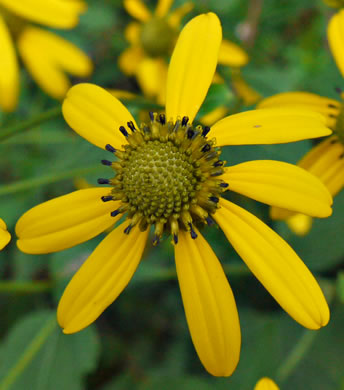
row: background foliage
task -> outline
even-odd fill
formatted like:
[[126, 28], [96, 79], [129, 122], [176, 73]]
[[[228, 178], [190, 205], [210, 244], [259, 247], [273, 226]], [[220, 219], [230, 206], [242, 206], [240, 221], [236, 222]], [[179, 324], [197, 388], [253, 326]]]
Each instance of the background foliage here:
[[[238, 368], [231, 378], [213, 378], [204, 371], [193, 349], [186, 324], [175, 274], [172, 249], [167, 239], [157, 248], [148, 247], [138, 271], [129, 286], [114, 304], [91, 326], [77, 335], [64, 336], [55, 323], [55, 309], [64, 287], [75, 271], [103, 237], [99, 237], [74, 248], [50, 255], [31, 256], [19, 252], [14, 241], [0, 254], [0, 390], [42, 390], [65, 389], [119, 390], [192, 389], [208, 390], [253, 389], [255, 382], [262, 376], [272, 376], [284, 390], [302, 390], [344, 389], [343, 351], [344, 339], [344, 248], [343, 230], [344, 197], [344, 192], [335, 199], [333, 217], [316, 221], [307, 237], [296, 237], [284, 224], [269, 221], [267, 207], [251, 200], [235, 195], [236, 200], [276, 229], [294, 248], [321, 282], [331, 306], [332, 317], [329, 325], [317, 333], [305, 330], [285, 314], [248, 271], [219, 229], [209, 229], [205, 234], [223, 264], [237, 300], [243, 338], [241, 358]], [[326, 30], [328, 18], [333, 12], [320, 1], [281, 0], [277, 1], [250, 0], [194, 0], [194, 10], [184, 21], [193, 15], [211, 10], [217, 13], [222, 21], [224, 37], [241, 44], [249, 53], [251, 61], [243, 70], [244, 79], [264, 96], [284, 91], [303, 90], [338, 98], [335, 88], [344, 84], [327, 47]], [[107, 177], [108, 171], [99, 162], [105, 154], [71, 131], [61, 116], [52, 119], [4, 140], [0, 145], [0, 215], [6, 222], [12, 234], [16, 221], [23, 212], [40, 202], [75, 190], [75, 179], [83, 178], [95, 185], [97, 177]], [[89, 8], [76, 29], [60, 34], [67, 37], [90, 54], [95, 64], [95, 71], [90, 81], [105, 87], [119, 88], [139, 92], [135, 80], [124, 77], [117, 65], [117, 57], [127, 45], [122, 31], [130, 20], [120, 0], [88, 0]], [[26, 73], [21, 71], [22, 91], [18, 110], [12, 114], [0, 114], [0, 137], [4, 129], [54, 108], [59, 105], [39, 90]], [[229, 164], [260, 158], [295, 162], [311, 147], [311, 141], [296, 144], [269, 146], [229, 147], [222, 153]], [[219, 103], [225, 103], [232, 112], [237, 108], [235, 97], [230, 88], [230, 71], [219, 66], [219, 70], [227, 82], [219, 88], [213, 87], [204, 109], [204, 113]], [[134, 113], [138, 113], [140, 106], [134, 101], [129, 104]], [[175, 0], [173, 7], [183, 4], [183, 0]], [[155, 0], [146, 2], [154, 8]]]

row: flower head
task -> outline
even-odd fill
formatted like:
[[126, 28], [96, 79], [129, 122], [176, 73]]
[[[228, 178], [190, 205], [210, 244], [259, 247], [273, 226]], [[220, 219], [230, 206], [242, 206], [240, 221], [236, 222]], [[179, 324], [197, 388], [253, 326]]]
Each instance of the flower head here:
[[58, 320], [65, 333], [77, 332], [92, 323], [119, 295], [131, 279], [140, 261], [149, 234], [150, 226], [154, 228], [154, 243], [172, 234], [178, 278], [187, 320], [194, 346], [205, 368], [215, 376], [228, 376], [233, 372], [238, 362], [240, 350], [240, 330], [237, 310], [232, 292], [218, 259], [200, 231], [206, 224], [218, 223], [233, 246], [255, 275], [290, 315], [304, 326], [315, 329], [325, 325], [329, 319], [329, 309], [318, 284], [296, 253], [272, 230], [252, 214], [221, 197], [224, 190], [229, 189], [270, 204], [287, 205], [293, 209], [324, 217], [331, 213], [331, 198], [325, 187], [315, 178], [300, 168], [276, 161], [252, 161], [228, 167], [220, 159], [220, 147], [226, 145], [288, 142], [330, 133], [321, 115], [303, 110], [257, 110], [227, 117], [215, 124], [212, 129], [194, 125], [194, 119], [206, 95], [214, 74], [222, 38], [220, 22], [215, 14], [207, 13], [192, 19], [181, 32], [172, 56], [167, 78], [166, 115], [151, 114], [148, 122], [138, 125], [127, 109], [112, 95], [100, 87], [89, 84], [80, 84], [70, 89], [63, 104], [63, 115], [73, 129], [92, 143], [118, 157], [116, 161], [102, 160], [116, 172], [112, 179], [102, 179], [98, 181], [111, 187], [83, 189], [46, 202], [26, 212], [17, 222], [18, 247], [26, 253], [46, 253], [65, 249], [91, 238], [111, 227], [124, 215], [126, 220], [108, 234], [82, 266], [66, 288], [58, 307]]
[[[129, 14], [136, 20], [133, 22], [129, 23], [125, 31], [125, 36], [130, 45], [119, 57], [119, 65], [122, 71], [126, 74], [135, 76], [143, 92], [147, 97], [156, 99], [158, 103], [164, 105], [166, 100], [165, 91], [168, 64], [166, 60], [172, 52], [179, 32], [182, 18], [193, 9], [193, 2], [186, 2], [178, 8], [172, 11], [170, 10], [173, 3], [173, 0], [158, 0], [155, 11], [151, 12], [146, 6], [142, 0], [124, 0], [124, 6]], [[244, 50], [234, 43], [227, 40], [222, 40], [220, 48], [218, 62], [222, 64], [237, 68], [247, 64], [248, 60], [248, 56]]]
[[[324, 115], [328, 127], [332, 129], [334, 134], [326, 138], [313, 148], [298, 162], [298, 166], [300, 166], [319, 178], [326, 186], [333, 197], [337, 195], [344, 187], [344, 108], [343, 101], [329, 98], [306, 92], [287, 92], [274, 95], [261, 101], [257, 107], [265, 109], [278, 108], [288, 108], [295, 107], [309, 109]], [[344, 41], [343, 37], [344, 25], [344, 9], [334, 15], [329, 22], [328, 31], [328, 38], [331, 51], [340, 71], [344, 76], [344, 58], [343, 53]], [[291, 210], [272, 207], [269, 213], [273, 219], [285, 220], [293, 232], [300, 235], [307, 234], [312, 225], [312, 221], [309, 216], [297, 214]]]
[[62, 99], [70, 86], [70, 83], [64, 72], [79, 76], [88, 76], [92, 69], [91, 61], [82, 51], [72, 44], [53, 33], [42, 29], [31, 24], [36, 23], [55, 28], [73, 28], [78, 22], [79, 14], [87, 8], [83, 0], [72, 0], [68, 1], [60, 0], [0, 0], [0, 44], [2, 51], [2, 58], [0, 64], [0, 107], [6, 111], [13, 111], [17, 104], [19, 89], [19, 73], [16, 47], [23, 62], [34, 79], [46, 93], [57, 99]]

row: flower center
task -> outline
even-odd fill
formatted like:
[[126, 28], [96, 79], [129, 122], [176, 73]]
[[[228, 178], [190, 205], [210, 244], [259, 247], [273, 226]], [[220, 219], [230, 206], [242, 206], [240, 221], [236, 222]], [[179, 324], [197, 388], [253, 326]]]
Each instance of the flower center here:
[[142, 25], [140, 36], [140, 40], [143, 47], [147, 54], [152, 57], [157, 57], [161, 56], [168, 55], [172, 49], [174, 40], [176, 35], [174, 30], [168, 23], [166, 19], [159, 18], [155, 18]]
[[102, 197], [102, 201], [121, 200], [121, 206], [110, 214], [114, 217], [120, 213], [126, 213], [130, 222], [124, 232], [128, 234], [133, 226], [138, 224], [142, 232], [152, 224], [155, 228], [154, 244], [158, 243], [164, 232], [172, 235], [177, 244], [179, 228], [188, 231], [193, 239], [197, 237], [193, 228], [193, 224], [212, 224], [213, 220], [209, 215], [215, 212], [218, 206], [219, 197], [228, 185], [219, 178], [224, 172], [223, 168], [224, 162], [219, 159], [221, 151], [214, 146], [215, 140], [207, 140], [208, 127], [188, 125], [188, 118], [179, 119], [175, 122], [166, 122], [165, 116], [150, 113], [151, 120], [149, 124], [142, 123], [138, 130], [130, 121], [127, 125], [130, 132], [123, 126], [119, 127], [128, 142], [121, 151], [115, 149], [110, 145], [106, 145], [106, 149], [116, 155], [120, 159], [115, 162], [102, 159], [102, 164], [110, 166], [114, 169], [115, 175], [113, 179], [99, 179], [98, 184], [109, 184], [113, 186], [109, 195]]

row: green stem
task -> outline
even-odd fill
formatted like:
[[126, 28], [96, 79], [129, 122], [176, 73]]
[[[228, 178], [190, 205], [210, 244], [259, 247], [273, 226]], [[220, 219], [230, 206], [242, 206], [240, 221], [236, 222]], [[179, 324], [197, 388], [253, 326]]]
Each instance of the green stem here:
[[31, 178], [20, 181], [7, 185], [0, 186], [0, 195], [7, 195], [13, 193], [30, 189], [44, 185], [57, 182], [68, 178], [81, 176], [101, 169], [100, 163], [96, 165], [88, 166], [89, 167], [78, 168], [50, 174], [45, 175], [35, 178]]
[[43, 292], [48, 291], [53, 287], [53, 283], [48, 281], [2, 281], [0, 284], [0, 293], [39, 293]]
[[50, 319], [49, 319], [41, 329], [34, 339], [28, 345], [24, 352], [22, 356], [7, 374], [7, 375], [0, 383], [0, 390], [8, 390], [14, 382], [18, 376], [22, 373], [27, 366], [32, 360], [40, 349], [46, 340], [56, 327], [56, 319], [55, 315]]
[[54, 118], [58, 117], [61, 113], [61, 105], [60, 105], [37, 115], [31, 118], [9, 126], [4, 129], [0, 130], [0, 142], [6, 139], [23, 131], [31, 129], [37, 126], [42, 123]]
[[279, 367], [276, 372], [276, 381], [280, 384], [286, 380], [308, 351], [317, 335], [317, 331], [311, 330], [305, 330], [304, 332], [291, 351], [287, 357], [282, 363]]

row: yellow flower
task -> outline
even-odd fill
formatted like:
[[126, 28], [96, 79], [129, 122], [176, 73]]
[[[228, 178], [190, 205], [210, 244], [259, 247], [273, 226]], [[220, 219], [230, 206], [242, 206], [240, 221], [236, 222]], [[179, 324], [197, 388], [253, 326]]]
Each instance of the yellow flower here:
[[[178, 35], [181, 21], [186, 14], [192, 10], [193, 6], [192, 2], [186, 2], [182, 6], [171, 12], [172, 0], [158, 0], [157, 6], [153, 15], [142, 0], [124, 0], [124, 5], [127, 11], [136, 21], [130, 23], [125, 30], [125, 36], [130, 45], [120, 56], [118, 62], [121, 69], [125, 74], [135, 76], [145, 96], [156, 99], [158, 103], [164, 105], [166, 92], [164, 87], [166, 83], [168, 62], [167, 64], [167, 58], [171, 53]], [[220, 47], [218, 62], [222, 64], [237, 67], [245, 65], [248, 61], [248, 57], [245, 51], [235, 44], [227, 40], [223, 40]]]
[[264, 377], [259, 380], [254, 388], [254, 390], [279, 390], [279, 388], [274, 381], [267, 377]]
[[7, 229], [5, 222], [0, 218], [0, 250], [2, 250], [9, 242], [11, 238], [11, 236]]
[[284, 309], [297, 321], [308, 328], [315, 329], [328, 324], [329, 310], [321, 289], [308, 269], [287, 243], [256, 217], [233, 203], [220, 197], [224, 190], [230, 189], [269, 204], [284, 206], [324, 218], [331, 214], [331, 197], [321, 182], [300, 168], [277, 161], [252, 161], [225, 168], [224, 162], [219, 159], [221, 146], [228, 145], [289, 142], [329, 134], [321, 115], [303, 110], [262, 110], [250, 111], [228, 117], [215, 124], [211, 130], [211, 140], [207, 136], [211, 128], [193, 125], [193, 121], [205, 97], [213, 78], [222, 37], [220, 22], [215, 14], [207, 13], [192, 19], [184, 28], [179, 37], [171, 59], [167, 80], [166, 115], [150, 113], [150, 121], [139, 126], [126, 108], [111, 94], [98, 86], [90, 84], [80, 84], [71, 88], [63, 104], [63, 115], [70, 126], [88, 141], [118, 157], [118, 161], [101, 160], [116, 172], [113, 179], [99, 179], [99, 184], [110, 184], [110, 187], [82, 189], [38, 205], [24, 214], [16, 225], [19, 249], [28, 253], [47, 253], [65, 249], [94, 237], [116, 223], [125, 213], [127, 221], [123, 222], [104, 239], [81, 267], [66, 288], [58, 307], [58, 321], [66, 334], [76, 332], [92, 323], [118, 296], [130, 281], [140, 261], [151, 227], [155, 228], [153, 243], [158, 244], [164, 233], [173, 237], [177, 273], [187, 320], [194, 346], [205, 368], [215, 376], [228, 376], [234, 371], [239, 359], [241, 337], [238, 315], [232, 292], [222, 268], [215, 254], [198, 229], [205, 225], [217, 222], [233, 246], [255, 275]]
[[17, 56], [15, 46], [17, 46], [20, 57], [34, 79], [45, 92], [56, 99], [62, 99], [70, 87], [70, 83], [65, 72], [82, 77], [89, 75], [93, 69], [90, 59], [77, 47], [53, 33], [30, 24], [30, 22], [37, 23], [56, 28], [73, 28], [78, 22], [79, 14], [87, 8], [83, 0], [0, 0], [0, 44], [1, 50], [0, 73], [0, 107], [6, 111], [12, 111], [16, 108], [19, 91], [19, 73]]
[[[257, 108], [288, 108], [295, 107], [313, 110], [325, 116], [327, 126], [334, 130], [334, 135], [325, 139], [307, 153], [298, 163], [298, 165], [318, 177], [326, 186], [334, 198], [344, 187], [344, 106], [342, 102], [332, 99], [311, 93], [303, 92], [287, 92], [278, 94], [263, 100], [258, 104]], [[343, 53], [344, 43], [344, 10], [341, 10], [332, 17], [329, 23], [328, 30], [328, 38], [331, 51], [340, 71], [344, 76], [344, 57]], [[312, 219], [308, 216], [296, 215], [294, 212], [284, 209], [273, 207], [270, 210], [270, 214], [273, 219], [280, 220], [285, 220], [293, 232], [299, 235], [306, 235], [312, 226]]]

